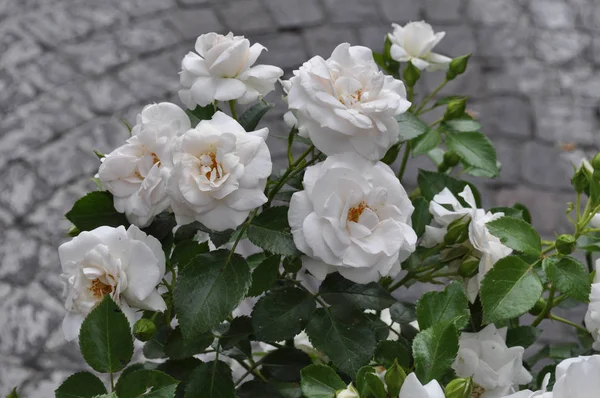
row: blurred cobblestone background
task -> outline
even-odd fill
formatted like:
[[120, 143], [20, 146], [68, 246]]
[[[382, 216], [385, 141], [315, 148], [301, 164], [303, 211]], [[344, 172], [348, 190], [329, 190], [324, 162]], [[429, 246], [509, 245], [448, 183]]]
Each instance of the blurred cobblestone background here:
[[[68, 225], [62, 217], [78, 197], [95, 187], [90, 181], [99, 164], [91, 149], [108, 152], [127, 137], [119, 117], [133, 121], [143, 105], [152, 101], [177, 100], [179, 62], [201, 32], [233, 30], [265, 45], [270, 50], [260, 58], [260, 63], [279, 65], [288, 74], [315, 53], [327, 56], [338, 43], [346, 41], [379, 49], [391, 23], [425, 19], [448, 34], [439, 46], [439, 52], [453, 56], [474, 52], [468, 73], [445, 89], [446, 94], [465, 93], [473, 98], [471, 109], [478, 113], [504, 164], [501, 177], [482, 186], [487, 205], [512, 205], [516, 200], [530, 206], [536, 226], [546, 234], [565, 230], [564, 207], [569, 199], [569, 164], [560, 157], [560, 144], [574, 144], [593, 151], [598, 143], [600, 84], [600, 3], [593, 0], [121, 0], [0, 0], [0, 396], [17, 384], [25, 397], [48, 397], [67, 375], [81, 368], [79, 353], [75, 345], [64, 344], [60, 328], [63, 312], [57, 248]], [[278, 106], [265, 121], [276, 135], [288, 132], [280, 119], [285, 109]], [[423, 85], [431, 91], [443, 77], [427, 75]], [[271, 138], [270, 143], [277, 159], [282, 159], [281, 144]], [[414, 184], [415, 169], [428, 163], [415, 161], [407, 184]]]

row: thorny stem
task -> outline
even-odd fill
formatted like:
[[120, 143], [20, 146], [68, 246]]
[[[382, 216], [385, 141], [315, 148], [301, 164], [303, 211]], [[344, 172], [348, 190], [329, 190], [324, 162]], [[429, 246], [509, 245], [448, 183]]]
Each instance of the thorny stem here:
[[558, 316], [551, 313], [550, 313], [548, 317], [551, 320], [557, 321], [571, 326], [585, 333], [589, 333], [587, 329], [582, 326], [577, 324], [573, 322]]

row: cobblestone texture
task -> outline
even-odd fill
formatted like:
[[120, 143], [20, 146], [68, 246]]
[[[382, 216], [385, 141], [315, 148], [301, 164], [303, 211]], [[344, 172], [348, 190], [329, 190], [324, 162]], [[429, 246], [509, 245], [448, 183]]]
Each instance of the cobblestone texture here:
[[[312, 54], [327, 56], [337, 43], [347, 41], [380, 48], [389, 24], [427, 18], [447, 34], [438, 51], [454, 56], [474, 52], [469, 73], [445, 89], [444, 94], [465, 93], [473, 97], [470, 108], [480, 116], [504, 166], [501, 178], [481, 185], [486, 205], [511, 205], [518, 201], [530, 207], [536, 226], [546, 235], [569, 230], [564, 215], [565, 203], [574, 199], [568, 193], [570, 165], [561, 157], [562, 144], [575, 144], [591, 153], [598, 149], [600, 85], [600, 6], [593, 0], [117, 0], [0, 0], [0, 397], [19, 384], [24, 397], [48, 397], [69, 372], [82, 366], [76, 346], [64, 343], [59, 327], [63, 315], [57, 246], [63, 241], [68, 222], [62, 217], [78, 197], [95, 187], [90, 180], [99, 164], [91, 150], [110, 151], [127, 135], [119, 117], [132, 121], [143, 105], [151, 101], [175, 100], [178, 83], [178, 65], [183, 55], [193, 47], [195, 37], [207, 30], [245, 34], [269, 48], [260, 61], [281, 66], [288, 75]], [[276, 135], [284, 134], [283, 109], [280, 105], [264, 120]], [[416, 167], [432, 167], [424, 157], [410, 163], [406, 185], [415, 185]], [[270, 137], [274, 160], [284, 162], [284, 142]], [[432, 89], [440, 82], [441, 75], [425, 76], [422, 86]], [[554, 340], [565, 330], [556, 328], [544, 335]], [[276, 102], [280, 92], [270, 97]]]

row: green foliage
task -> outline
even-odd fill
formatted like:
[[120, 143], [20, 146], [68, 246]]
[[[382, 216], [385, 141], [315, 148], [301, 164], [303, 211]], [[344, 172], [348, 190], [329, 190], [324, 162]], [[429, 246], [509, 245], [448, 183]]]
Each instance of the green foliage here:
[[577, 300], [584, 302], [588, 302], [591, 289], [590, 277], [586, 266], [572, 257], [568, 256], [562, 258], [558, 261], [543, 261], [544, 270], [549, 279], [553, 284], [557, 288], [562, 292]]
[[400, 141], [402, 142], [414, 139], [426, 133], [429, 128], [427, 124], [424, 122], [417, 116], [408, 112], [396, 116], [400, 130]]
[[516, 346], [521, 346], [527, 348], [533, 344], [541, 334], [542, 332], [539, 328], [532, 326], [520, 326], [508, 329], [507, 334], [506, 342], [507, 346], [511, 347]]
[[225, 362], [219, 361], [214, 361], [200, 364], [191, 374], [185, 392], [185, 398], [203, 397], [210, 398], [235, 398], [235, 392], [231, 369]]
[[344, 389], [346, 385], [343, 380], [339, 377], [333, 369], [324, 365], [311, 365], [304, 368], [301, 372], [301, 382], [302, 392], [306, 398], [334, 398], [337, 390]]
[[387, 371], [384, 377], [389, 394], [393, 397], [398, 397], [401, 387], [405, 380], [407, 375], [404, 370], [396, 360], [392, 365], [387, 368]]
[[449, 372], [450, 366], [453, 362], [458, 352], [458, 340], [459, 334], [454, 323], [452, 321], [436, 323], [434, 326], [421, 332], [415, 337], [412, 347], [415, 364], [415, 371], [419, 379], [424, 383], [428, 382], [434, 379], [440, 379]]
[[416, 311], [420, 328], [424, 330], [439, 323], [452, 322], [456, 327], [459, 330], [466, 326], [469, 320], [470, 316], [468, 305], [468, 300], [460, 283], [454, 282], [447, 286], [443, 292], [429, 292], [424, 294], [417, 303]]
[[415, 138], [411, 141], [412, 145], [412, 151], [413, 157], [419, 155], [425, 154], [436, 147], [441, 144], [442, 138], [442, 128], [431, 128], [424, 133]]
[[446, 135], [446, 144], [448, 149], [456, 153], [465, 164], [473, 168], [478, 170], [478, 175], [493, 178], [499, 174], [499, 170], [497, 166], [496, 152], [490, 140], [481, 133], [477, 132], [461, 132]]
[[297, 256], [299, 253], [294, 244], [287, 219], [288, 207], [282, 206], [268, 208], [255, 218], [247, 231], [248, 239], [256, 245], [272, 253], [287, 256]]
[[184, 340], [180, 327], [176, 327], [169, 335], [164, 346], [164, 351], [167, 356], [172, 359], [183, 359], [203, 352], [213, 342], [214, 338], [212, 332], [207, 332], [198, 335], [194, 335], [192, 339]]
[[486, 225], [491, 234], [499, 238], [503, 244], [513, 249], [532, 256], [539, 257], [541, 253], [541, 240], [538, 234], [532, 226], [525, 221], [511, 217], [505, 216], [487, 223]]
[[203, 107], [197, 106], [194, 110], [186, 109], [186, 113], [190, 119], [193, 128], [201, 121], [204, 120], [208, 120], [212, 118], [217, 109], [212, 103], [208, 105]]
[[[55, 392], [55, 398], [89, 398], [108, 393], [107, 389], [101, 380], [96, 376], [88, 372], [80, 372], [74, 374], [65, 380]], [[10, 394], [7, 398], [11, 398]]]
[[403, 342], [399, 341], [384, 340], [379, 342], [374, 353], [374, 361], [387, 368], [391, 366], [395, 363], [399, 364], [403, 367], [409, 369], [412, 361], [410, 347]]
[[351, 305], [360, 309], [365, 309], [382, 310], [389, 307], [396, 302], [389, 292], [379, 284], [374, 282], [366, 284], [358, 284], [350, 281], [344, 278], [338, 273], [329, 274], [321, 285], [319, 291], [320, 295], [329, 303], [333, 305]]
[[179, 382], [167, 374], [157, 370], [142, 369], [130, 373], [119, 379], [116, 386], [116, 393], [119, 398], [173, 398]]
[[259, 102], [247, 109], [244, 113], [240, 115], [239, 120], [240, 125], [247, 131], [254, 131], [262, 118], [273, 106], [272, 104], [269, 104], [263, 101], [259, 101]]
[[430, 225], [433, 218], [429, 211], [429, 202], [425, 198], [421, 197], [416, 197], [412, 202], [415, 209], [411, 217], [412, 226], [418, 236], [420, 237], [424, 234], [426, 225]]
[[181, 242], [187, 240], [192, 240], [198, 232], [203, 232], [208, 233], [211, 241], [217, 248], [221, 246], [230, 241], [235, 230], [230, 229], [223, 231], [214, 231], [208, 228], [199, 222], [196, 221], [189, 224], [184, 225], [179, 228], [175, 234], [174, 239], [175, 243]]
[[113, 197], [110, 193], [102, 191], [95, 191], [87, 194], [83, 197], [76, 201], [72, 209], [65, 215], [68, 220], [72, 222], [79, 231], [90, 231], [101, 226], [109, 226], [116, 227], [122, 225], [128, 228], [129, 224], [124, 214], [116, 211], [113, 204]]
[[442, 191], [444, 188], [448, 188], [462, 203], [463, 199], [457, 195], [468, 185], [471, 189], [476, 200], [476, 204], [480, 207], [481, 198], [477, 189], [471, 184], [465, 181], [457, 180], [445, 174], [432, 172], [424, 170], [419, 170], [418, 179], [418, 183], [422, 196], [427, 200], [431, 201], [435, 195]]
[[310, 357], [304, 352], [293, 347], [283, 347], [267, 354], [262, 361], [262, 372], [264, 376], [270, 379], [273, 378], [281, 381], [290, 382], [300, 382], [300, 371], [307, 366], [311, 365], [312, 362]]
[[280, 256], [276, 255], [273, 255], [268, 257], [255, 268], [252, 274], [252, 284], [248, 293], [248, 296], [258, 296], [271, 288], [275, 283], [279, 275]]

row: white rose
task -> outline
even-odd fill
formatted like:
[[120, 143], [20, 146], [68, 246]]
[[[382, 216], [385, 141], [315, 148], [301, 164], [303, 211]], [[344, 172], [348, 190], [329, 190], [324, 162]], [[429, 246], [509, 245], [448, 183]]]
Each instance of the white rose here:
[[115, 210], [125, 213], [130, 222], [141, 227], [149, 225], [157, 214], [169, 208], [169, 201], [165, 189], [165, 183], [172, 167], [170, 148], [173, 139], [190, 128], [190, 121], [185, 112], [174, 104], [165, 102], [146, 106], [137, 119], [137, 123], [132, 130], [132, 135], [125, 144], [104, 157], [98, 173], [98, 177], [106, 189], [113, 194]]
[[462, 333], [459, 340], [459, 351], [457, 357], [452, 366], [458, 377], [473, 377], [474, 383], [485, 389], [485, 393], [480, 397], [485, 398], [492, 398], [501, 397], [515, 392], [518, 385], [528, 383], [532, 380], [532, 376], [523, 365], [522, 360], [524, 347], [506, 347], [506, 327], [498, 329], [492, 323], [478, 333]]
[[600, 390], [600, 379], [598, 376], [600, 373], [600, 355], [595, 355], [591, 356], [583, 356], [567, 359], [558, 364], [556, 368], [555, 375], [556, 380], [551, 397], [554, 398], [584, 398], [597, 397]]
[[590, 300], [585, 318], [585, 326], [591, 334], [595, 341], [593, 347], [596, 350], [600, 350], [600, 274], [597, 272], [600, 265], [600, 259], [598, 259], [595, 264], [596, 272], [591, 288], [591, 292], [589, 298]]
[[325, 60], [319, 56], [315, 56], [304, 64], [284, 86], [288, 93], [289, 108], [294, 111], [300, 136], [311, 138], [313, 143], [319, 150], [328, 155], [347, 152], [356, 152], [371, 160], [381, 159], [389, 148], [399, 140], [399, 125], [394, 117], [407, 111], [411, 105], [406, 98], [406, 90], [402, 82], [382, 73], [374, 62], [371, 49], [344, 43], [336, 48], [329, 59]]
[[209, 33], [199, 36], [195, 45], [196, 53], [190, 51], [182, 61], [182, 70], [180, 74], [180, 83], [184, 88], [178, 92], [182, 101], [188, 108], [193, 109], [198, 105], [205, 106], [217, 100], [222, 101], [237, 100], [242, 103], [249, 103], [268, 93], [274, 89], [275, 82], [284, 74], [281, 68], [268, 65], [254, 65], [262, 51], [267, 48], [257, 43], [250, 46], [250, 41], [242, 36], [234, 36], [232, 32], [225, 36], [217, 33]]
[[336, 398], [360, 398], [358, 392], [351, 382], [347, 387], [346, 389], [340, 391], [336, 393]]
[[368, 283], [388, 275], [394, 277], [400, 270], [400, 262], [405, 260], [415, 249], [417, 237], [411, 226], [411, 215], [414, 209], [404, 189], [388, 165], [378, 162], [374, 164], [354, 153], [329, 156], [324, 162], [307, 168], [303, 179], [304, 190], [293, 194], [288, 213], [288, 218], [296, 247], [305, 254], [302, 265], [318, 279], [323, 280], [327, 274], [338, 271], [343, 277], [358, 283]]
[[506, 398], [553, 398], [553, 392], [547, 392], [547, 386], [548, 386], [551, 374], [547, 373], [544, 378], [542, 384], [542, 389], [537, 391], [525, 390], [503, 397]]
[[175, 140], [173, 157], [174, 167], [167, 184], [167, 192], [171, 200], [171, 206], [179, 226], [196, 220], [213, 230], [219, 231], [237, 228], [248, 216], [250, 211], [264, 204], [268, 200], [263, 192], [272, 168], [270, 153], [265, 142], [268, 132], [267, 128], [247, 133], [241, 125], [232, 118], [221, 112], [217, 112], [211, 120], [204, 120]]
[[165, 274], [165, 259], [160, 242], [152, 236], [147, 235], [133, 224], [126, 230], [122, 225], [116, 228], [104, 226], [88, 232], [82, 232], [75, 238], [59, 247], [59, 255], [63, 272], [61, 277], [66, 280], [67, 296], [65, 305], [68, 312], [63, 320], [63, 331], [67, 340], [72, 340], [77, 337], [82, 323], [87, 314], [109, 293], [133, 325], [137, 317], [136, 310], [164, 311], [167, 306], [156, 288]]
[[397, 24], [392, 24], [393, 29], [393, 33], [388, 33], [388, 37], [392, 44], [390, 51], [391, 57], [398, 62], [411, 62], [417, 69], [433, 71], [444, 67], [450, 63], [452, 59], [448, 57], [438, 54], [432, 52], [433, 48], [444, 38], [446, 32], [441, 32], [435, 33], [431, 25], [423, 21], [417, 22], [410, 22], [403, 27]]
[[399, 398], [412, 398], [416, 397], [423, 398], [444, 398], [445, 396], [444, 391], [436, 380], [433, 380], [423, 386], [414, 373], [410, 373], [406, 378], [402, 386], [399, 394]]

